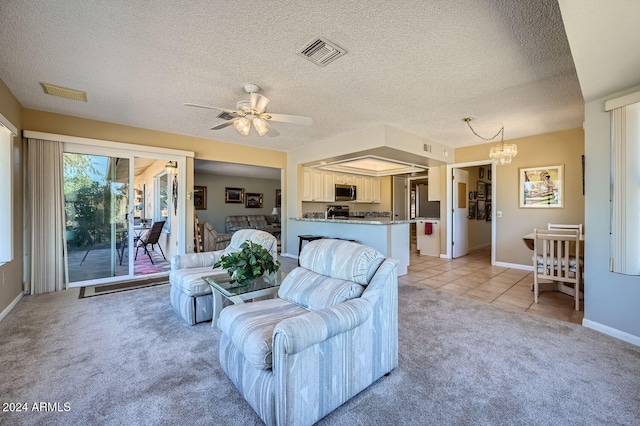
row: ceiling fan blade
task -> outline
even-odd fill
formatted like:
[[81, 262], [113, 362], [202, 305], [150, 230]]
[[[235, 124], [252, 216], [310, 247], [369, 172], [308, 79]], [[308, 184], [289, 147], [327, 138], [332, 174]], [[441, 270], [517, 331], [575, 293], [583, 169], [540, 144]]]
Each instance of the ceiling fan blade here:
[[265, 113], [262, 118], [273, 121], [292, 123], [296, 124], [305, 125], [313, 125], [313, 119], [309, 117], [298, 116], [279, 114]]
[[264, 111], [270, 100], [266, 97], [257, 93], [251, 93], [250, 100], [250, 108], [260, 113], [264, 112]]
[[219, 107], [205, 105], [189, 103], [184, 103], [184, 106], [189, 106], [202, 108], [218, 110], [226, 112], [235, 114], [237, 112], [234, 110], [232, 110]]
[[236, 120], [237, 119], [232, 119], [215, 126], [210, 129], [211, 130], [217, 130], [222, 129], [233, 124]]
[[280, 133], [267, 123], [267, 125], [268, 131], [267, 136], [272, 137], [276, 137], [280, 135]]

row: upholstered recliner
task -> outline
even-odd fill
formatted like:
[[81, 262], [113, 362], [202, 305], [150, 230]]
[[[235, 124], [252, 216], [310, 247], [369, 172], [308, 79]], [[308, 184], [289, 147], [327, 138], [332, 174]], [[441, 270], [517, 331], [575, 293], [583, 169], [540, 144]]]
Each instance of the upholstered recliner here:
[[232, 235], [229, 245], [223, 250], [199, 253], [192, 253], [174, 256], [171, 260], [171, 269], [169, 280], [171, 285], [170, 298], [172, 306], [185, 321], [191, 325], [212, 319], [213, 304], [210, 286], [203, 279], [204, 277], [225, 271], [221, 268], [212, 269], [213, 264], [219, 260], [221, 255], [239, 251], [241, 243], [250, 240], [262, 246], [269, 251], [273, 258], [277, 260], [277, 241], [275, 237], [267, 232], [251, 229], [237, 231]]
[[209, 251], [224, 250], [230, 243], [231, 238], [231, 234], [220, 234], [213, 228], [212, 224], [208, 222], [205, 222], [198, 225], [202, 239], [202, 251]]
[[221, 331], [219, 355], [222, 368], [251, 406], [267, 425], [310, 425], [322, 418], [397, 366], [398, 348], [397, 263], [371, 248], [344, 240], [322, 239], [308, 243], [300, 255], [300, 265], [285, 278], [278, 292], [279, 298], [226, 307], [222, 310], [218, 324]]

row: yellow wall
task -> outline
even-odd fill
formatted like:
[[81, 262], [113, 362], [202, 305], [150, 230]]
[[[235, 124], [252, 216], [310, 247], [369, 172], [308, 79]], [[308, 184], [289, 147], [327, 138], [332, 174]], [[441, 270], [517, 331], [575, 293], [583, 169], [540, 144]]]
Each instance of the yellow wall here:
[[131, 143], [150, 146], [185, 150], [194, 152], [197, 159], [213, 160], [227, 162], [271, 167], [285, 169], [287, 153], [284, 152], [264, 149], [206, 139], [127, 126], [70, 116], [40, 111], [25, 109], [23, 116], [23, 129], [29, 130], [81, 137]]
[[[518, 145], [518, 154], [510, 165], [496, 166], [496, 176], [491, 177], [496, 195], [492, 205], [493, 211], [502, 211], [502, 217], [496, 219], [496, 261], [500, 262], [527, 265], [531, 265], [531, 251], [524, 245], [521, 236], [533, 232], [533, 228], [546, 228], [548, 223], [584, 223], [584, 198], [582, 186], [582, 156], [584, 152], [584, 129], [573, 129], [516, 139], [508, 141]], [[555, 165], [564, 165], [564, 209], [519, 209], [518, 190], [519, 167], [527, 167], [552, 166]], [[488, 158], [489, 147], [493, 144], [483, 144], [456, 149], [456, 163], [474, 162]], [[585, 233], [589, 231], [585, 227]]]
[[[211, 160], [286, 169], [287, 154], [284, 152], [264, 149], [188, 136], [151, 130], [81, 118], [35, 110], [23, 109], [23, 128], [27, 130], [95, 139], [128, 143], [180, 150], [193, 151], [197, 159]], [[194, 210], [191, 204], [187, 202], [186, 223], [186, 247], [192, 247], [194, 226], [193, 222]], [[194, 163], [188, 158], [186, 172], [187, 178], [186, 183], [188, 192], [193, 191]]]
[[[22, 206], [23, 198], [22, 181], [23, 171], [23, 146], [21, 136], [14, 137], [13, 174], [13, 229], [14, 241], [13, 246], [14, 260], [0, 266], [0, 312], [4, 311], [20, 294], [23, 288], [22, 284], [23, 272], [23, 210]], [[4, 83], [0, 79], [0, 113], [15, 126], [20, 134], [22, 129], [22, 107]]]

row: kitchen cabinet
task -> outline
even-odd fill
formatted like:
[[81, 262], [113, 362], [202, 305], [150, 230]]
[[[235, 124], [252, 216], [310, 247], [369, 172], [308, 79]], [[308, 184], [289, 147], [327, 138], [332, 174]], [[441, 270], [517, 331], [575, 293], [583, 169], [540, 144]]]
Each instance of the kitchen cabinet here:
[[333, 202], [335, 198], [334, 179], [334, 173], [311, 168], [303, 167], [302, 173], [303, 177], [303, 183], [301, 201], [328, 202]]
[[331, 202], [335, 201], [335, 174], [332, 172], [323, 172], [323, 201]]
[[335, 184], [355, 185], [357, 188], [357, 195], [356, 202], [369, 203], [381, 203], [380, 188], [380, 178], [376, 177], [329, 172], [303, 166], [302, 171], [303, 181], [301, 201], [326, 202], [335, 202]]
[[372, 202], [372, 178], [367, 176], [357, 176], [355, 179], [355, 184], [357, 188], [357, 202], [369, 203]]
[[381, 185], [380, 178], [376, 177], [372, 179], [372, 202], [375, 203], [380, 203], [381, 201]]
[[[416, 224], [416, 247], [421, 255], [435, 256], [439, 257], [440, 253], [440, 220], [419, 220]], [[431, 229], [428, 235], [426, 229], [428, 225]]]

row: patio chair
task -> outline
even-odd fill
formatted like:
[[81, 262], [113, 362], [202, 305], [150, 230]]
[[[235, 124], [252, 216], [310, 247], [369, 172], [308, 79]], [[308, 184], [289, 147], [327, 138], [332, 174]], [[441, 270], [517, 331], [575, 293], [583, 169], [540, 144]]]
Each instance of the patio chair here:
[[165, 221], [158, 221], [160, 222], [155, 222], [149, 230], [137, 240], [136, 247], [136, 251], [135, 255], [134, 260], [137, 260], [138, 249], [141, 247], [144, 247], [145, 251], [149, 258], [152, 264], [154, 264], [153, 260], [150, 254], [149, 245], [151, 245], [151, 250], [154, 250], [154, 245], [158, 244], [159, 248], [165, 261], [167, 260], [165, 255], [159, 243], [159, 238], [162, 232], [163, 226], [164, 228]]

